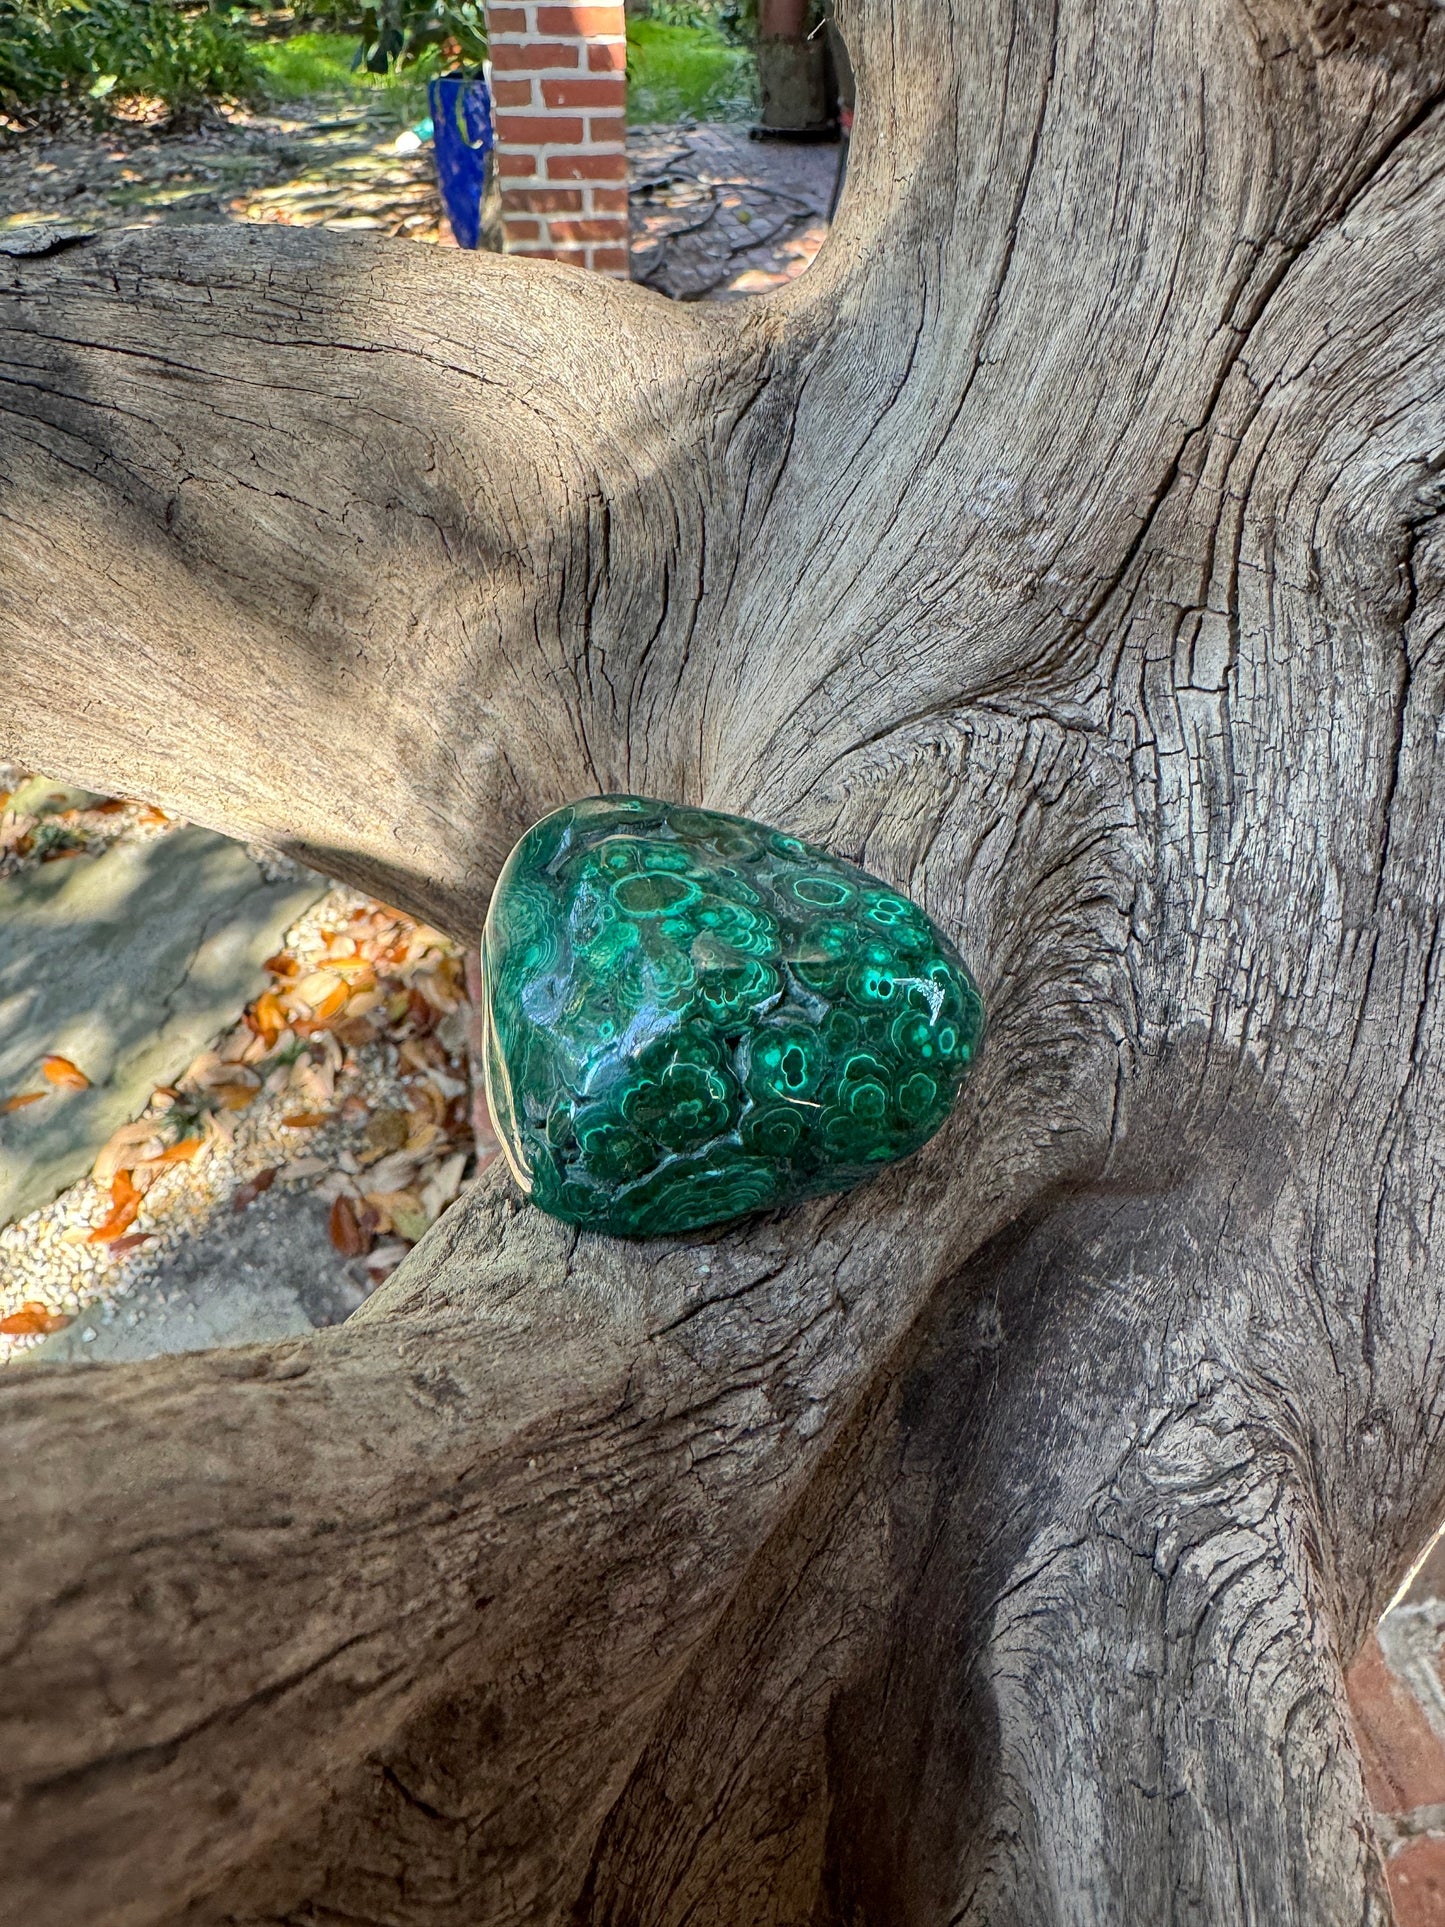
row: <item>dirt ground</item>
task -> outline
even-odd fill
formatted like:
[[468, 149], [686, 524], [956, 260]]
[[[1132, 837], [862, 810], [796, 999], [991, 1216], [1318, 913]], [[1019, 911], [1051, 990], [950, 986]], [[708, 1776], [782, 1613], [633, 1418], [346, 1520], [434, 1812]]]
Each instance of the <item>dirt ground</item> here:
[[[177, 132], [141, 119], [94, 129], [78, 116], [68, 126], [0, 137], [0, 229], [58, 219], [101, 226], [172, 224], [234, 220], [375, 232], [453, 246], [436, 187], [430, 147], [398, 154], [396, 114], [369, 105], [320, 100], [268, 115], [230, 108], [214, 111], [199, 129]], [[805, 270], [823, 243], [840, 168], [840, 148], [754, 141], [739, 124], [680, 124], [632, 130], [633, 278], [677, 299], [729, 299], [779, 286]]]
[[367, 109], [320, 102], [273, 115], [238, 109], [216, 110], [194, 131], [175, 132], [140, 119], [93, 130], [79, 119], [60, 129], [11, 134], [0, 146], [0, 229], [58, 218], [103, 226], [169, 224], [237, 220], [373, 230], [425, 241], [450, 241], [438, 197], [429, 147], [407, 156], [395, 152], [396, 120]]

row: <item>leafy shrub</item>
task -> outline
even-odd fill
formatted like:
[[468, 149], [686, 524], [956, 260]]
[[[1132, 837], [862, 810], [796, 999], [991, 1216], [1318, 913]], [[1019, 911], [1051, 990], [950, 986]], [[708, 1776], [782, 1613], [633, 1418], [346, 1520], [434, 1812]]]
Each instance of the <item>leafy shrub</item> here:
[[757, 0], [649, 0], [648, 17], [665, 25], [704, 29], [719, 34], [734, 45], [751, 44], [757, 33]]
[[262, 73], [245, 38], [228, 17], [211, 11], [168, 4], [168, 0], [0, 0], [0, 109], [26, 109], [56, 98], [99, 101], [158, 96], [173, 115], [189, 113], [210, 98], [258, 99], [262, 91]]
[[444, 49], [450, 66], [480, 69], [487, 55], [487, 33], [482, 0], [375, 0], [361, 15], [361, 62], [373, 73], [399, 70], [418, 58], [426, 48]]

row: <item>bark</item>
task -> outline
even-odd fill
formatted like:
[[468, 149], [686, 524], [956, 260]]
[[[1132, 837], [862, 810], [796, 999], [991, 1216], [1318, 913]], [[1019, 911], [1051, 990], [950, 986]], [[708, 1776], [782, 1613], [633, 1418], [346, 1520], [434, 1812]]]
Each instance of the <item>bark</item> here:
[[963, 1108], [921, 1157], [860, 1193], [720, 1233], [633, 1247], [569, 1233], [522, 1205], [494, 1167], [355, 1319], [303, 1343], [104, 1369], [14, 1373], [2, 1389], [4, 1914], [31, 1923], [575, 1923], [1348, 1923], [1389, 1919], [1340, 1670], [1445, 1502], [1445, 1314], [1433, 1228], [1445, 1158], [1442, 396], [1445, 16], [1421, 5], [877, 0], [840, 9], [860, 89], [846, 198], [818, 264], [781, 297], [708, 312], [550, 267], [284, 230], [140, 231], [0, 262], [1, 749], [94, 788], [120, 787], [285, 849], [474, 937], [501, 857], [525, 824], [572, 795], [628, 788], [762, 815], [896, 879], [952, 931], [984, 982], [993, 1035]]

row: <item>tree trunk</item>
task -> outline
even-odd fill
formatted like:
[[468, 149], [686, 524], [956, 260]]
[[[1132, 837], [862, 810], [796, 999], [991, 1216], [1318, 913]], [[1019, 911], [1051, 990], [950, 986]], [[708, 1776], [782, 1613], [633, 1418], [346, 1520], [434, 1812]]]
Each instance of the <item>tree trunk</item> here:
[[859, 73], [850, 180], [835, 231], [807, 277], [771, 300], [705, 311], [565, 270], [308, 230], [150, 229], [0, 261], [1, 749], [37, 767], [268, 842], [474, 938], [501, 858], [526, 823], [575, 795], [627, 789], [760, 815], [897, 881], [953, 934], [983, 981], [993, 1033], [964, 1106], [923, 1154], [860, 1192], [724, 1231], [633, 1246], [573, 1233], [524, 1206], [495, 1166], [352, 1321], [303, 1342], [100, 1369], [13, 1372], [2, 1387], [1, 1913], [30, 1927], [161, 1923], [818, 1927], [1388, 1920], [1340, 1671], [1445, 1501], [1445, 1303], [1433, 1231], [1445, 1170], [1442, 398], [1445, 14], [1332, 0], [859, 0], [839, 12]]

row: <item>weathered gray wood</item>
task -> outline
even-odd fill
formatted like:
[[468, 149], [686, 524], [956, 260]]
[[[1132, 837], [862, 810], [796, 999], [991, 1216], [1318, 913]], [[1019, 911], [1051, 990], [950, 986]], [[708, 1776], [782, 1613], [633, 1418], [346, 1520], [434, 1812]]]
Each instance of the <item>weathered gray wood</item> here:
[[565, 796], [618, 787], [699, 799], [789, 824], [907, 886], [960, 938], [990, 997], [994, 1036], [964, 1109], [916, 1163], [861, 1194], [715, 1236], [634, 1248], [574, 1237], [518, 1205], [494, 1172], [353, 1322], [302, 1344], [4, 1385], [0, 1895], [33, 1923], [812, 1923], [1351, 1922], [1389, 1918], [1342, 1698], [1341, 1666], [1445, 1501], [1445, 1324], [1433, 1228], [1445, 1142], [1439, 931], [1445, 895], [1441, 511], [1445, 15], [1422, 7], [875, 0], [843, 10], [861, 90], [848, 196], [819, 263], [784, 297], [711, 313], [557, 271], [299, 232], [139, 233], [0, 264], [1, 747], [78, 781], [129, 789], [296, 853], [472, 933], [512, 835]]

